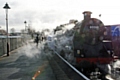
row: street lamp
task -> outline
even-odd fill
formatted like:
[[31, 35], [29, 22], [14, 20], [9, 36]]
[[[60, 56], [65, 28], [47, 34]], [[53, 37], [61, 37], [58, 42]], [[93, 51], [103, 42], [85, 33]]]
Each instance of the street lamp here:
[[7, 56], [9, 56], [9, 48], [8, 35], [8, 9], [10, 9], [9, 5], [6, 3], [4, 7], [2, 8], [6, 9], [6, 25], [7, 37]]
[[25, 32], [26, 30], [26, 23], [28, 22], [24, 21], [25, 25]]

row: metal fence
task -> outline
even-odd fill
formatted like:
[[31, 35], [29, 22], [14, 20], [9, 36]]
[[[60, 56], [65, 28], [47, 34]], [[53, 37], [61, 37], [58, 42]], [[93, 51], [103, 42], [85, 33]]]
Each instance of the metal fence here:
[[[24, 37], [18, 36], [8, 36], [9, 47], [9, 51], [11, 51], [17, 49], [19, 47], [23, 46], [25, 44], [23, 43], [27, 43], [25, 42], [29, 39]], [[0, 36], [0, 56], [1, 56], [7, 53], [7, 41], [6, 36]]]

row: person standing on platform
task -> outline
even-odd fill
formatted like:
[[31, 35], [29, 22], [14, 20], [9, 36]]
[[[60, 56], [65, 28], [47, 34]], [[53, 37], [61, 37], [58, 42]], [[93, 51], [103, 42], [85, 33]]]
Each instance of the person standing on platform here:
[[36, 45], [38, 48], [39, 39], [39, 35], [38, 33], [35, 39]]

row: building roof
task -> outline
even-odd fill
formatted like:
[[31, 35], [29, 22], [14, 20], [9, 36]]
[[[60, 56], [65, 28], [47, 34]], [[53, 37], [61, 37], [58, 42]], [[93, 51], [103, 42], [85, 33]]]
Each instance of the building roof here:
[[5, 30], [1, 29], [0, 30], [0, 35], [7, 35], [7, 32]]

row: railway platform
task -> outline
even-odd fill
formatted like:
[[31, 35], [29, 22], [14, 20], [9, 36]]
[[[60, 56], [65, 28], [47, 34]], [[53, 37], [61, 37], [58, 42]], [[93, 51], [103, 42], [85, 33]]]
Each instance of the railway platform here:
[[69, 79], [56, 63], [52, 62], [53, 63], [49, 62], [52, 61], [47, 58], [50, 57], [51, 54], [47, 55], [47, 53], [45, 53], [43, 49], [44, 45], [43, 43], [39, 44], [39, 45], [37, 48], [36, 45], [37, 44], [31, 43], [29, 44], [28, 44], [17, 49], [11, 52], [10, 51], [10, 56], [4, 56], [0, 57], [0, 80], [69, 80]]

